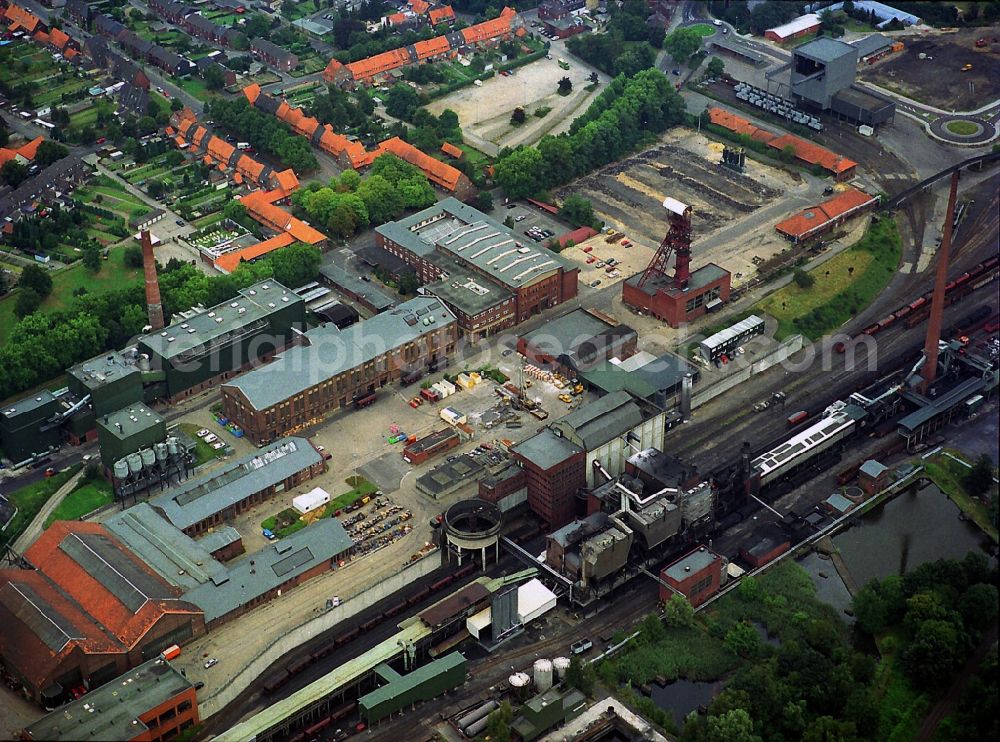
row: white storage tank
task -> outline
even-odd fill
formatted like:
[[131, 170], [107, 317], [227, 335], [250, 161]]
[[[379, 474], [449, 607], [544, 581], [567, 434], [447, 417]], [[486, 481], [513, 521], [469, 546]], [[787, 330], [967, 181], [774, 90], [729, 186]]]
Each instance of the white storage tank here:
[[166, 443], [161, 442], [156, 444], [155, 444], [154, 448], [157, 461], [165, 461], [168, 455], [168, 451]]
[[548, 690], [553, 686], [553, 665], [551, 661], [547, 659], [539, 659], [534, 662], [533, 667], [534, 680], [536, 688], [539, 693], [543, 693]]
[[566, 657], [557, 657], [552, 662], [555, 675], [555, 680], [558, 682], [563, 681], [570, 666], [570, 659]]
[[152, 467], [155, 463], [155, 454], [152, 448], [142, 449], [139, 453], [144, 467]]
[[125, 479], [129, 473], [129, 467], [126, 459], [121, 459], [114, 462], [113, 469], [114, 477], [119, 480]]
[[131, 453], [126, 458], [128, 464], [129, 470], [132, 474], [136, 474], [140, 472], [142, 468], [142, 460], [138, 453]]
[[173, 436], [169, 436], [166, 441], [168, 452], [171, 455], [175, 455], [179, 453], [179, 446], [177, 437]]

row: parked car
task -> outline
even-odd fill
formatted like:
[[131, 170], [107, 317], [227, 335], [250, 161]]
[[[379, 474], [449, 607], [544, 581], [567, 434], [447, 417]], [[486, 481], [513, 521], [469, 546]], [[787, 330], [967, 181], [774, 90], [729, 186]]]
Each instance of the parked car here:
[[218, 664], [218, 659], [214, 658], [208, 658], [204, 663], [204, 668], [207, 669], [212, 667]]
[[588, 264], [593, 264], [596, 260], [596, 258], [592, 256], [588, 256], [586, 260], [587, 265]]
[[204, 438], [205, 437], [211, 433], [211, 431], [207, 429], [202, 429], [197, 432], [197, 436], [200, 438]]
[[515, 219], [516, 223], [517, 222], [523, 221], [526, 217], [526, 215], [521, 214], [523, 215], [518, 215]]
[[44, 477], [48, 478], [53, 477], [57, 474], [57, 470], [52, 467], [47, 467], [44, 472]]
[[262, 528], [262, 535], [270, 541], [276, 540], [276, 536], [273, 532], [266, 528]]
[[596, 280], [590, 283], [591, 288], [592, 287], [597, 287], [601, 284], [601, 280]]

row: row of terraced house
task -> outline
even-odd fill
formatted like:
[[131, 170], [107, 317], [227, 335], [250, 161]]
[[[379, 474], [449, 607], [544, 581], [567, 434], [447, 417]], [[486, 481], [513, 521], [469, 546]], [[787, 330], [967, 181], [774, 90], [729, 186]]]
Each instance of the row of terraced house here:
[[514, 37], [523, 37], [528, 33], [517, 11], [506, 6], [497, 18], [426, 40], [378, 54], [368, 58], [345, 64], [336, 59], [331, 59], [324, 72], [324, 78], [327, 82], [343, 87], [354, 87], [358, 85], [370, 85], [384, 78], [393, 71], [410, 65], [450, 58], [469, 50], [499, 43]]
[[315, 117], [307, 116], [301, 108], [291, 106], [288, 102], [262, 92], [259, 85], [253, 84], [244, 88], [244, 94], [252, 106], [279, 119], [295, 132], [309, 139], [312, 145], [332, 156], [340, 166], [361, 169], [371, 165], [378, 156], [389, 153], [421, 169], [434, 185], [461, 200], [466, 200], [474, 195], [475, 189], [468, 177], [456, 168], [435, 158], [397, 137], [381, 142], [373, 150], [367, 150], [361, 142], [336, 133], [330, 124], [321, 125]]

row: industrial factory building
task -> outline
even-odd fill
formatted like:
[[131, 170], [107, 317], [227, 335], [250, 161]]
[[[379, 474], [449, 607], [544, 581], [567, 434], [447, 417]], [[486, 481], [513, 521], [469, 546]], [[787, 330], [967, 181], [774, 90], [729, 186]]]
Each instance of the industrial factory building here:
[[621, 390], [585, 405], [547, 426], [537, 434], [515, 445], [512, 450], [515, 459], [525, 472], [529, 507], [552, 528], [557, 528], [573, 519], [578, 510], [578, 492], [582, 488], [601, 483], [595, 477], [595, 463], [599, 464], [613, 477], [621, 472], [623, 455], [630, 444], [640, 448], [662, 448], [666, 413], [661, 409]]
[[151, 450], [155, 444], [163, 442], [167, 439], [166, 421], [162, 416], [141, 403], [137, 403], [130, 406], [122, 408], [100, 418], [97, 423], [98, 437], [101, 460], [106, 470], [110, 471], [114, 463], [142, 449]]
[[547, 249], [525, 245], [513, 231], [479, 211], [453, 198], [448, 198], [428, 208], [398, 221], [376, 227], [376, 244], [409, 265], [431, 293], [440, 292], [441, 299], [459, 316], [461, 330], [479, 337], [491, 335], [576, 296], [580, 266]]
[[166, 328], [143, 336], [139, 339], [138, 350], [148, 358], [151, 368], [162, 372], [164, 378], [154, 389], [154, 396], [175, 401], [197, 393], [220, 381], [224, 381], [283, 350], [293, 337], [293, 328], [298, 329], [305, 326], [305, 303], [295, 293], [273, 280], [265, 280], [241, 290], [236, 298], [207, 310], [193, 310]]
[[275, 598], [289, 589], [330, 570], [341, 560], [350, 557], [354, 543], [337, 518], [323, 519], [252, 554], [252, 558], [239, 560], [230, 565], [223, 564], [224, 560], [242, 551], [239, 533], [230, 527], [217, 528], [195, 540], [162, 517], [154, 507], [143, 502], [109, 518], [105, 525], [116, 538], [163, 579], [182, 592], [182, 599], [202, 611], [206, 628], [211, 629]]
[[635, 330], [596, 310], [579, 308], [546, 323], [539, 328], [519, 337], [517, 343], [517, 351], [535, 365], [548, 370], [557, 371], [570, 378], [575, 377], [579, 373], [614, 358], [624, 360], [632, 356], [636, 351], [638, 336]]
[[255, 453], [228, 463], [204, 475], [188, 480], [164, 494], [151, 499], [149, 504], [170, 523], [190, 536], [197, 536], [234, 518], [242, 512], [283, 492], [287, 492], [323, 472], [325, 465], [322, 455], [304, 438], [290, 437], [275, 441]]
[[327, 325], [305, 332], [300, 345], [284, 352], [274, 361], [222, 385], [222, 402], [226, 416], [241, 426], [249, 438], [260, 445], [319, 422], [337, 410], [343, 410], [353, 403], [360, 406], [373, 401], [378, 390], [412, 369], [434, 367], [454, 351], [458, 330], [454, 315], [435, 297], [418, 297], [341, 331], [334, 325]]
[[[823, 36], [806, 43], [793, 50], [793, 56], [790, 66], [790, 84], [791, 97], [795, 104], [805, 109], [828, 111], [853, 123], [874, 126], [891, 121], [895, 112], [895, 103], [853, 86], [859, 57], [859, 47], [830, 37]], [[784, 67], [775, 72], [784, 71]]]
[[[669, 196], [663, 203], [668, 215], [668, 232], [645, 270], [630, 277], [623, 282], [622, 300], [625, 305], [641, 313], [648, 313], [667, 322], [672, 327], [678, 327], [708, 312], [718, 310], [730, 298], [731, 274], [714, 263], [709, 263], [693, 271], [690, 270], [692, 232], [691, 221], [691, 207]], [[676, 260], [672, 277], [666, 273], [672, 256]]]
[[675, 592], [685, 596], [694, 608], [699, 606], [720, 590], [727, 575], [727, 560], [704, 546], [699, 547], [664, 568], [660, 574], [661, 585], [660, 594], [660, 601], [668, 601]]
[[49, 742], [75, 742], [81, 740], [115, 740], [121, 742], [148, 742], [172, 738], [199, 723], [195, 684], [166, 660], [155, 658], [135, 667], [126, 674], [87, 693], [85, 698], [75, 699], [25, 728], [22, 732], [22, 739]]
[[68, 699], [73, 688], [96, 688], [160, 653], [167, 646], [204, 634], [205, 626], [202, 611], [182, 597], [182, 591], [164, 580], [118, 541], [104, 526], [87, 522], [61, 521], [54, 522], [23, 555], [35, 569], [0, 569], [0, 660], [4, 668], [23, 688], [26, 695], [50, 709]]
[[0, 412], [0, 442], [6, 455], [15, 463], [23, 461], [35, 454], [45, 452], [51, 447], [57, 447], [61, 439], [58, 425], [46, 426], [46, 422], [61, 411], [61, 406], [51, 391], [45, 389], [6, 405]]
[[591, 583], [603, 581], [610, 576], [621, 572], [627, 563], [634, 536], [633, 532], [618, 516], [599, 512], [580, 520], [573, 521], [547, 536], [545, 562], [586, 589]]

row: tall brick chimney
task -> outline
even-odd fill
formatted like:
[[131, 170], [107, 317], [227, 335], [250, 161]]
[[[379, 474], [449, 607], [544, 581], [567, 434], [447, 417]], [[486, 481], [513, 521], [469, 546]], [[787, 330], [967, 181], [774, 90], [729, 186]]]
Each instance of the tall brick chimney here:
[[939, 251], [935, 283], [925, 342], [924, 356], [925, 360], [921, 372], [923, 379], [921, 386], [922, 393], [926, 394], [936, 377], [937, 371], [939, 348], [943, 317], [945, 295], [952, 238], [957, 191], [960, 172], [956, 170], [952, 175], [941, 243]]
[[149, 323], [154, 331], [162, 329], [165, 325], [154, 256], [150, 233], [148, 230], [143, 230], [140, 235], [142, 248], [146, 298], [148, 310]]

